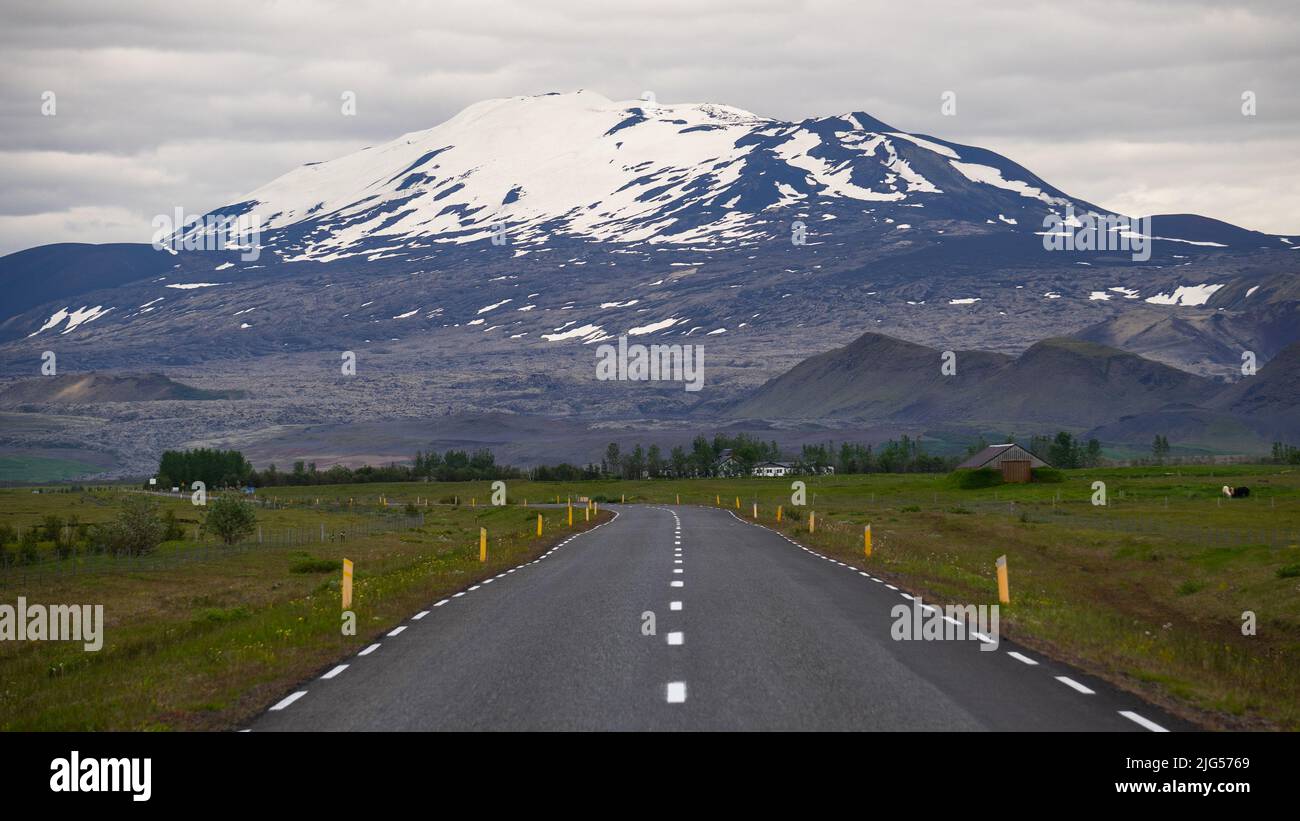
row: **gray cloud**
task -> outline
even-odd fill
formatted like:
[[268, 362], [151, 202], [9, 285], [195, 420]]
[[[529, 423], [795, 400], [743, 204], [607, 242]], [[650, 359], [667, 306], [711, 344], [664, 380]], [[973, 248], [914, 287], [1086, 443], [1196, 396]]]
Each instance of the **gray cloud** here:
[[[434, 125], [480, 99], [586, 87], [619, 100], [653, 90], [661, 101], [719, 101], [785, 120], [863, 109], [898, 127], [999, 150], [1074, 195], [1123, 212], [1195, 211], [1265, 231], [1300, 232], [1300, 107], [1292, 90], [1300, 69], [1300, 13], [1292, 3], [1134, 2], [945, 4], [920, 0], [905, 3], [663, 0], [598, 4], [504, 0], [465, 3], [235, 2], [217, 11], [158, 1], [130, 5], [52, 2], [1, 11], [0, 148], [0, 253], [54, 241], [148, 241], [150, 217], [179, 205], [195, 213], [226, 203], [303, 162], [324, 159]], [[357, 92], [358, 117], [340, 116], [339, 94]], [[58, 116], [40, 116], [41, 93], [56, 92]], [[1258, 116], [1241, 116], [1241, 93], [1257, 93]], [[957, 117], [940, 114], [940, 94], [957, 94]]]

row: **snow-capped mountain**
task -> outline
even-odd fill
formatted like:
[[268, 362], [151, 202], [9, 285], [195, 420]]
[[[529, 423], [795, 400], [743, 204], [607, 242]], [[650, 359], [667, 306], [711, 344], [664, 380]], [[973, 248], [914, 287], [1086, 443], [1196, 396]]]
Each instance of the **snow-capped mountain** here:
[[846, 219], [899, 231], [925, 219], [962, 219], [984, 224], [1041, 226], [1043, 215], [1071, 206], [1081, 212], [1095, 209], [1066, 195], [1019, 166], [991, 152], [897, 130], [861, 112], [787, 123], [723, 105], [614, 102], [588, 91], [574, 93], [490, 100], [471, 105], [443, 124], [332, 160], [305, 165], [248, 194], [243, 201], [218, 211], [228, 216], [255, 214], [274, 239], [270, 247], [283, 259], [329, 261], [360, 253], [409, 254], [438, 244], [484, 242], [504, 227], [512, 245], [535, 247], [563, 238], [605, 243], [686, 245], [708, 248], [754, 245], [791, 232], [791, 219]]
[[[1269, 284], [1300, 269], [1300, 238], [1269, 236], [1194, 215], [1153, 216], [1150, 260], [1111, 251], [1047, 250], [1047, 218], [1102, 212], [995, 152], [896, 129], [861, 111], [788, 123], [722, 105], [616, 101], [586, 91], [482, 101], [442, 124], [332, 160], [300, 167], [209, 214], [261, 224], [256, 261], [240, 250], [154, 252], [149, 246], [45, 246], [0, 258], [0, 372], [27, 368], [33, 351], [80, 346], [79, 362], [109, 368], [126, 361], [152, 366], [162, 350], [170, 362], [233, 360], [290, 352], [348, 350], [379, 344], [456, 350], [463, 342], [551, 350], [629, 335], [646, 338], [709, 338], [711, 344], [769, 357], [813, 353], [821, 340], [849, 341], [868, 329], [926, 344], [1016, 353], [1035, 342], [1145, 310], [1141, 327], [1193, 316], [1207, 328], [1221, 327], [1217, 311], [1233, 314], [1233, 340], [1268, 339], [1252, 349], [1266, 357], [1292, 341], [1290, 290]], [[1168, 362], [1222, 375], [1238, 367], [1201, 333], [1195, 346], [1161, 343], [1155, 351]], [[1093, 332], [1135, 347], [1147, 337], [1125, 321]], [[181, 243], [213, 229], [205, 222], [180, 233]]]

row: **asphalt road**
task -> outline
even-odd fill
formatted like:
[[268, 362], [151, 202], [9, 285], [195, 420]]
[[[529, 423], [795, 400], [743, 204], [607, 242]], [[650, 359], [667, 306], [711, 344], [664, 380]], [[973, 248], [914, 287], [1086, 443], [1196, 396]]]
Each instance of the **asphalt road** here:
[[[981, 640], [909, 641], [891, 639], [894, 606], [912, 604], [907, 593], [722, 510], [693, 507], [613, 506], [615, 520], [562, 543], [545, 556], [431, 606], [366, 650], [300, 686], [252, 723], [251, 730], [1038, 730], [1123, 731], [1184, 730], [1192, 727], [1129, 694], [1004, 640], [992, 651], [980, 651]], [[646, 614], [653, 613], [655, 634], [645, 636]]]

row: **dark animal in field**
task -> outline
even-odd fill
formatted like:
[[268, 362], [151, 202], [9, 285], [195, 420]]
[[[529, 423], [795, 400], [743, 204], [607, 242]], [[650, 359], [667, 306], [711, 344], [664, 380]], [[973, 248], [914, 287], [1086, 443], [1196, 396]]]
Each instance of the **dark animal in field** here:
[[1225, 496], [1231, 498], [1244, 498], [1250, 496], [1250, 491], [1249, 487], [1235, 487], [1223, 486], [1222, 491]]

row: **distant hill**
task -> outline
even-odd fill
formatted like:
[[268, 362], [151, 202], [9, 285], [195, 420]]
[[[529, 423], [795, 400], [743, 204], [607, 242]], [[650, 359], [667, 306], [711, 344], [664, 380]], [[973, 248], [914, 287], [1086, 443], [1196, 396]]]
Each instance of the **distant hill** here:
[[1230, 279], [1210, 295], [1202, 307], [1192, 308], [1142, 304], [1133, 305], [1127, 310], [1072, 334], [1077, 338], [1115, 347], [1204, 375], [1235, 376], [1239, 371], [1243, 351], [1253, 351], [1261, 365], [1287, 346], [1300, 340], [1300, 277], [1291, 272], [1258, 275], [1251, 273]]
[[1279, 353], [1253, 376], [1244, 378], [1220, 393], [1209, 403], [1211, 407], [1233, 413], [1272, 419], [1290, 418], [1300, 426], [1297, 411], [1297, 399], [1300, 395], [1300, 342], [1292, 344]]
[[806, 418], [843, 417], [885, 419], [910, 409], [917, 416], [931, 416], [947, 405], [949, 391], [970, 392], [1012, 360], [1010, 356], [976, 351], [955, 351], [959, 365], [957, 374], [948, 378], [940, 374], [941, 351], [881, 334], [868, 332], [844, 347], [811, 357], [784, 374], [773, 379], [734, 406], [728, 415], [739, 418]]
[[0, 403], [9, 405], [22, 404], [91, 404], [111, 402], [136, 402], [143, 401], [243, 399], [247, 393], [237, 390], [204, 390], [180, 383], [159, 374], [131, 375], [120, 376], [91, 373], [87, 374], [71, 374], [31, 379], [16, 383], [0, 393]]
[[1172, 406], [1152, 412], [1127, 415], [1089, 431], [1087, 435], [1109, 442], [1148, 442], [1158, 433], [1185, 447], [1202, 447], [1208, 450], [1264, 451], [1273, 441], [1300, 442], [1300, 414], [1296, 411], [1300, 402], [1300, 342], [1284, 349], [1252, 376], [1245, 377], [1207, 397], [1199, 405]]
[[157, 252], [148, 244], [112, 243], [108, 244], [58, 243], [24, 250], [4, 257], [0, 269], [0, 287], [5, 295], [0, 338], [25, 337], [32, 329], [24, 327], [6, 327], [9, 319], [39, 305], [59, 300], [72, 300], [85, 293], [158, 277], [175, 263], [168, 254]]
[[1124, 351], [1077, 339], [1057, 338], [1040, 341], [1017, 358], [979, 351], [956, 352], [956, 375], [941, 375], [941, 351], [869, 332], [847, 346], [809, 358], [759, 388], [730, 409], [730, 416], [743, 418], [852, 419], [936, 423], [956, 421], [1002, 425], [1021, 423], [1087, 428], [1128, 415], [1151, 412], [1167, 406], [1202, 402], [1223, 388], [1215, 382]]

